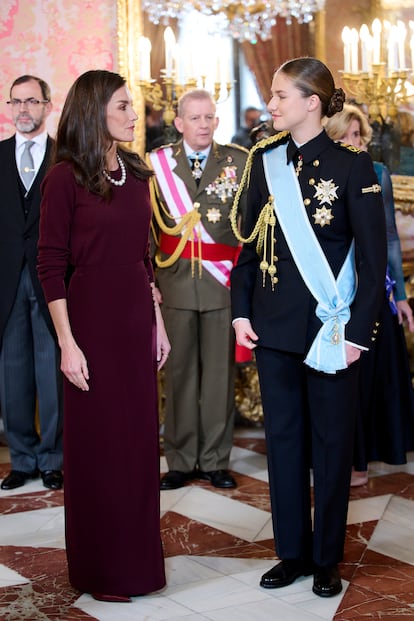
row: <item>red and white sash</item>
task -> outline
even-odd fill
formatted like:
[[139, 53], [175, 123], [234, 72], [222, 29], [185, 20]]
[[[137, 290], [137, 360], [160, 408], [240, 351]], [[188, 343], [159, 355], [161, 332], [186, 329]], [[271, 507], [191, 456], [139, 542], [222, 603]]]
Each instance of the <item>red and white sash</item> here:
[[[161, 149], [149, 154], [151, 163], [156, 175], [158, 183], [170, 212], [178, 224], [185, 214], [191, 212], [194, 208], [193, 202], [189, 194], [186, 186], [182, 179], [172, 171], [176, 165], [176, 161], [173, 155], [173, 149], [170, 147]], [[232, 262], [227, 260], [217, 261], [211, 261], [202, 259], [202, 265], [216, 280], [225, 287], [229, 288], [230, 273], [233, 266]], [[215, 244], [214, 240], [206, 230], [200, 221], [192, 231], [192, 235], [195, 243], [200, 239], [204, 244]]]

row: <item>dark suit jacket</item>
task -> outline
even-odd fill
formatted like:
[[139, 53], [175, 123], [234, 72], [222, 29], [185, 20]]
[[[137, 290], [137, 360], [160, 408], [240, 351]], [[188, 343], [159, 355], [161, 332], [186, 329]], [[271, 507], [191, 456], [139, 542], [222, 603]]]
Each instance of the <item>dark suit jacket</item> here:
[[[303, 166], [299, 181], [309, 221], [333, 272], [337, 276], [347, 254], [351, 240], [355, 238], [357, 253], [358, 290], [351, 308], [351, 318], [345, 328], [346, 339], [357, 344], [369, 347], [383, 296], [386, 266], [386, 240], [384, 210], [380, 191], [361, 191], [379, 183], [369, 154], [332, 142], [324, 132], [301, 147]], [[275, 229], [278, 280], [273, 292], [267, 276], [265, 288], [259, 265], [261, 260], [256, 251], [256, 242], [245, 244], [231, 276], [232, 316], [250, 318], [262, 346], [303, 354], [308, 348], [321, 325], [315, 314], [316, 303], [305, 284], [297, 268], [278, 222]], [[248, 192], [245, 237], [252, 231], [262, 207], [268, 201], [269, 191], [264, 174], [262, 155], [265, 151], [289, 142], [286, 165], [293, 158], [296, 147], [288, 134], [269, 138], [259, 143], [254, 151]], [[321, 181], [332, 181], [337, 188], [331, 204], [322, 203], [316, 191]], [[333, 219], [322, 227], [313, 216], [323, 205], [331, 210]], [[283, 200], [282, 196], [276, 196], [276, 200]]]
[[1, 189], [0, 208], [0, 345], [2, 338], [3, 332], [15, 300], [18, 285], [23, 265], [27, 262], [38, 301], [51, 332], [54, 334], [52, 324], [42, 289], [38, 279], [36, 267], [37, 259], [37, 246], [39, 234], [40, 202], [40, 186], [48, 166], [52, 141], [48, 138], [45, 156], [41, 166], [25, 199], [26, 192], [17, 169], [15, 157], [15, 136], [0, 142], [0, 185]]
[[[211, 149], [198, 187], [190, 170], [182, 140], [171, 146], [176, 164], [173, 170], [184, 182], [193, 202], [198, 201], [202, 224], [216, 243], [237, 247], [238, 242], [232, 231], [229, 217], [235, 192], [223, 202], [215, 192], [207, 192], [205, 188], [216, 181], [226, 166], [235, 166], [236, 181], [240, 182], [247, 157], [247, 150], [231, 145], [221, 145], [213, 142]], [[196, 275], [192, 277], [190, 260], [180, 258], [169, 268], [157, 268], [156, 272], [159, 285], [166, 305], [175, 308], [196, 310], [203, 311], [230, 307], [230, 302], [229, 290], [217, 281], [207, 270], [203, 270], [201, 279]], [[209, 220], [208, 213], [212, 208], [219, 211], [221, 215], [219, 221], [214, 222]], [[160, 189], [158, 193], [161, 214], [169, 211]], [[176, 223], [170, 218], [163, 218], [169, 228]], [[168, 255], [163, 255], [163, 260]]]

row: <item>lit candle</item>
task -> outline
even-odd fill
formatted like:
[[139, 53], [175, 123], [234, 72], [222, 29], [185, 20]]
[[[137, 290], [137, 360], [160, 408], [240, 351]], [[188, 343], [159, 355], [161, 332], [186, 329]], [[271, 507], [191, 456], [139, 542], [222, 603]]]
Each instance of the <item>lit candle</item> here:
[[214, 79], [215, 83], [221, 83], [221, 67], [222, 47], [221, 40], [218, 36], [214, 38], [215, 42], [215, 46], [214, 44], [216, 57], [215, 58], [215, 75]]
[[173, 54], [173, 64], [174, 74], [176, 78], [178, 84], [185, 84], [184, 65], [182, 61], [182, 50], [177, 42], [174, 47]]
[[149, 81], [151, 78], [150, 62], [151, 54], [151, 43], [148, 37], [140, 36], [138, 42], [139, 73], [140, 79], [143, 81]]
[[390, 32], [388, 42], [388, 73], [390, 74], [398, 70], [398, 37], [399, 35], [397, 26], [392, 26]]
[[185, 59], [185, 70], [186, 82], [195, 78], [196, 74], [193, 63], [193, 56], [190, 51], [191, 50], [187, 50], [184, 57]]
[[231, 81], [231, 68], [230, 55], [229, 42], [227, 39], [223, 44], [223, 59], [222, 59], [224, 70], [223, 74], [224, 72], [223, 80], [225, 84], [229, 84]]
[[368, 73], [370, 74], [372, 73], [373, 55], [373, 37], [369, 33], [368, 38], [366, 43], [367, 51], [367, 57]]
[[359, 37], [358, 32], [355, 28], [351, 28], [351, 73], [358, 73], [358, 49]]
[[406, 69], [405, 50], [405, 42], [407, 34], [407, 30], [405, 24], [400, 20], [398, 20], [397, 23], [398, 59], [399, 65], [399, 69], [403, 70]]
[[413, 33], [410, 39], [410, 45], [411, 57], [411, 61], [412, 71], [414, 68], [414, 33]]
[[351, 54], [350, 50], [351, 32], [349, 27], [345, 26], [342, 31], [342, 36], [344, 56], [344, 72], [349, 73], [351, 69]]
[[380, 49], [381, 51], [381, 32], [382, 28], [380, 20], [377, 18], [372, 22], [373, 44], [373, 64], [379, 64], [381, 56]]
[[361, 63], [363, 72], [368, 72], [368, 45], [370, 37], [368, 26], [365, 24], [363, 24], [360, 29], [359, 35], [361, 44]]
[[165, 68], [166, 72], [165, 74], [168, 78], [172, 77], [174, 50], [176, 42], [174, 34], [172, 28], [168, 26], [164, 31], [165, 53], [165, 61], [166, 65]]

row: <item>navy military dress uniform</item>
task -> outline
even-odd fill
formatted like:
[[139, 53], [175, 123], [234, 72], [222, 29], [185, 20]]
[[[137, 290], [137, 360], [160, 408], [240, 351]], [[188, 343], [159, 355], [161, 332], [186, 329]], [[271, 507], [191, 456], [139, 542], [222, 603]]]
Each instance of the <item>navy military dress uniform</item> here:
[[[315, 314], [316, 304], [296, 264], [280, 225], [277, 220], [273, 239], [276, 273], [274, 282], [259, 269], [263, 257], [258, 255], [255, 241], [245, 243], [231, 276], [232, 318], [248, 318], [259, 338], [255, 349], [264, 413], [271, 499], [276, 551], [280, 559], [301, 559], [321, 567], [335, 566], [343, 555], [352, 460], [353, 436], [359, 365], [358, 361], [333, 375], [310, 369], [303, 361], [322, 323]], [[386, 265], [386, 242], [384, 213], [380, 190], [369, 154], [333, 142], [324, 131], [299, 149], [287, 132], [265, 139], [253, 147], [248, 163], [247, 211], [244, 238], [250, 235], [269, 196], [262, 156], [269, 149], [286, 148], [286, 174], [290, 173], [288, 166], [294, 161], [304, 206], [312, 229], [335, 278], [339, 273], [354, 238], [356, 246], [357, 293], [350, 308], [351, 316], [345, 327], [345, 340], [362, 348], [368, 348], [378, 329], [377, 317], [382, 299]], [[313, 467], [315, 511], [313, 523], [312, 518], [309, 467]]]

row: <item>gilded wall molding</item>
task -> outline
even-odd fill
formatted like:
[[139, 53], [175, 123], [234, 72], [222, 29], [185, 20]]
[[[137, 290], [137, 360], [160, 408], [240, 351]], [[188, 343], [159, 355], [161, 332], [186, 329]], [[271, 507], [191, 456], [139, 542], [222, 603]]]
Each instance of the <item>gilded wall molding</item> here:
[[144, 155], [145, 145], [145, 104], [141, 90], [138, 84], [139, 71], [137, 50], [138, 46], [138, 39], [143, 33], [143, 25], [141, 5], [141, 0], [117, 0], [117, 26], [118, 48], [118, 61], [119, 73], [127, 80], [128, 86], [131, 92], [135, 110], [139, 117], [136, 126], [134, 142], [130, 145], [133, 150], [138, 152], [140, 155]]
[[414, 216], [414, 176], [392, 175], [393, 193], [395, 204], [395, 210], [400, 212], [404, 215], [409, 215]]

